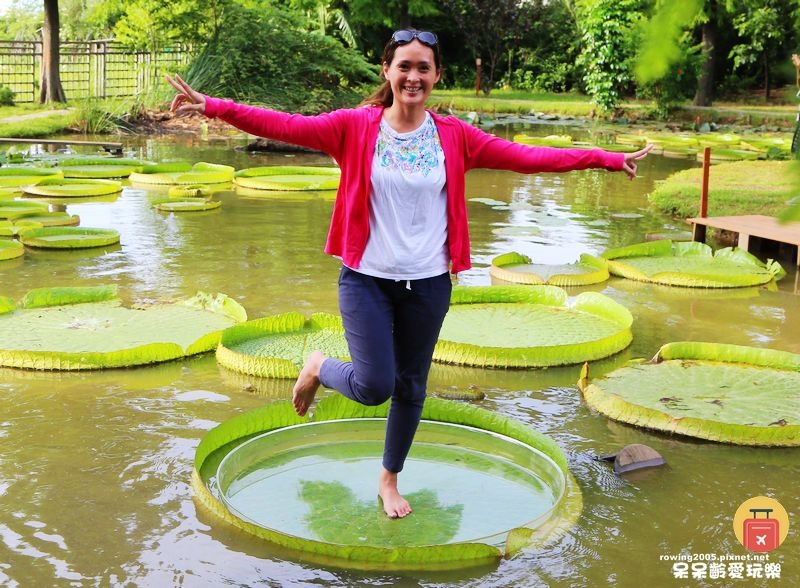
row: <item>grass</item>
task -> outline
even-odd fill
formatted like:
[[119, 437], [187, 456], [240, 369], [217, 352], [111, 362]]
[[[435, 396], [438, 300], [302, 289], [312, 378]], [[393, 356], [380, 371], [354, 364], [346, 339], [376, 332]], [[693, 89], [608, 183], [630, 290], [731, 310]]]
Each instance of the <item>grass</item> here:
[[[710, 168], [708, 216], [722, 216], [758, 213], [775, 216], [785, 212], [788, 202], [796, 192], [797, 184], [792, 161], [740, 161], [715, 165]], [[663, 211], [681, 218], [698, 216], [701, 194], [702, 168], [694, 168], [674, 173], [661, 183], [648, 197], [650, 201]]]
[[475, 111], [481, 113], [527, 114], [534, 112], [542, 112], [567, 116], [590, 116], [595, 108], [587, 96], [576, 94], [561, 94], [535, 93], [501, 89], [495, 90], [487, 97], [482, 94], [476, 97], [474, 90], [452, 89], [454, 90], [435, 90], [429, 100], [429, 105], [434, 108], [445, 111], [449, 109], [460, 111]]
[[0, 137], [15, 138], [29, 138], [46, 136], [62, 132], [70, 128], [74, 120], [74, 114], [55, 114], [11, 122], [5, 122], [0, 121]]

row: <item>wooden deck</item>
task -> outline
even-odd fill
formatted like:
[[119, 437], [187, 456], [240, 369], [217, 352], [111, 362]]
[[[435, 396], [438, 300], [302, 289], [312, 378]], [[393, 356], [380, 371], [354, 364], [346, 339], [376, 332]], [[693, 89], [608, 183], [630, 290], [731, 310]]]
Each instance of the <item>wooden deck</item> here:
[[755, 237], [793, 245], [799, 249], [795, 258], [797, 267], [800, 268], [800, 222], [780, 223], [776, 218], [763, 215], [743, 215], [741, 216], [699, 217], [687, 219], [687, 223], [692, 225], [693, 240], [704, 242], [707, 227], [719, 229], [738, 233], [738, 247], [745, 250], [749, 250], [751, 237]]

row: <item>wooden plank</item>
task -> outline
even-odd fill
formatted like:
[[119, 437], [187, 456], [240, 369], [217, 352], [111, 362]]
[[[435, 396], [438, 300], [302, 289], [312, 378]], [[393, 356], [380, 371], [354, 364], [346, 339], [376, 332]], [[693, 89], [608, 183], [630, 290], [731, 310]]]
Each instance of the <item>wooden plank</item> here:
[[691, 224], [693, 228], [693, 240], [704, 240], [705, 234], [705, 226], [738, 233], [738, 242], [741, 249], [748, 250], [751, 236], [788, 244], [798, 247], [798, 253], [796, 259], [797, 266], [800, 267], [800, 222], [781, 223], [776, 218], [763, 215], [743, 215], [739, 216], [713, 217], [696, 217], [687, 219], [687, 223]]

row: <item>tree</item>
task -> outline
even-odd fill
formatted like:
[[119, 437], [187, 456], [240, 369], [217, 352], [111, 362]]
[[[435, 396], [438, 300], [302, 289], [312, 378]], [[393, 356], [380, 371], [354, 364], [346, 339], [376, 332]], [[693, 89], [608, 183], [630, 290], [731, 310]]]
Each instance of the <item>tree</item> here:
[[467, 48], [471, 50], [475, 58], [481, 58], [483, 71], [485, 78], [482, 83], [487, 94], [494, 84], [496, 70], [502, 58], [517, 47], [526, 30], [531, 26], [531, 11], [528, 4], [514, 0], [442, 0], [442, 4], [448, 9], [461, 34]]
[[40, 99], [40, 103], [66, 102], [66, 98], [60, 78], [60, 43], [59, 36], [60, 28], [58, 4], [58, 0], [44, 0], [44, 17], [42, 33], [42, 57]]
[[718, 55], [717, 47], [718, 29], [718, 5], [717, 0], [708, 0], [704, 9], [699, 17], [701, 24], [701, 51], [703, 56], [697, 81], [697, 86], [693, 101], [694, 106], [711, 106], [715, 96], [715, 77]]
[[730, 53], [734, 64], [734, 69], [744, 69], [750, 66], [760, 70], [763, 74], [763, 83], [765, 90], [765, 98], [769, 100], [772, 82], [771, 73], [774, 63], [780, 54], [786, 41], [793, 39], [793, 27], [796, 21], [798, 9], [797, 0], [728, 0], [729, 9], [734, 13], [733, 25], [740, 37], [740, 42], [734, 46]]
[[583, 47], [578, 62], [584, 69], [584, 81], [587, 92], [601, 111], [608, 112], [613, 111], [619, 102], [623, 92], [631, 81], [631, 62], [635, 54], [635, 49], [633, 45], [635, 27], [642, 17], [640, 0], [594, 0], [585, 4], [581, 12], [579, 24], [582, 30]]

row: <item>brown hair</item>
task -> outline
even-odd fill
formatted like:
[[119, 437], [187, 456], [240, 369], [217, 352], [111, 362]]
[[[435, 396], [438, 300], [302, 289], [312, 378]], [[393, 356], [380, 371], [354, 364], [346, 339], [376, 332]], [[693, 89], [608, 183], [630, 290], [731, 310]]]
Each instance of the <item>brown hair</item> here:
[[[393, 104], [393, 94], [389, 80], [384, 80], [375, 92], [363, 100], [359, 106], [382, 106], [388, 108]], [[391, 65], [397, 48], [408, 43], [398, 43], [391, 39], [385, 46], [381, 60], [381, 64]], [[422, 44], [432, 50], [434, 57], [434, 63], [437, 71], [441, 71], [441, 60], [439, 46], [438, 42], [432, 46], [426, 44]], [[414, 29], [407, 29], [413, 32], [421, 32]], [[383, 72], [380, 73], [381, 77], [383, 77]]]

